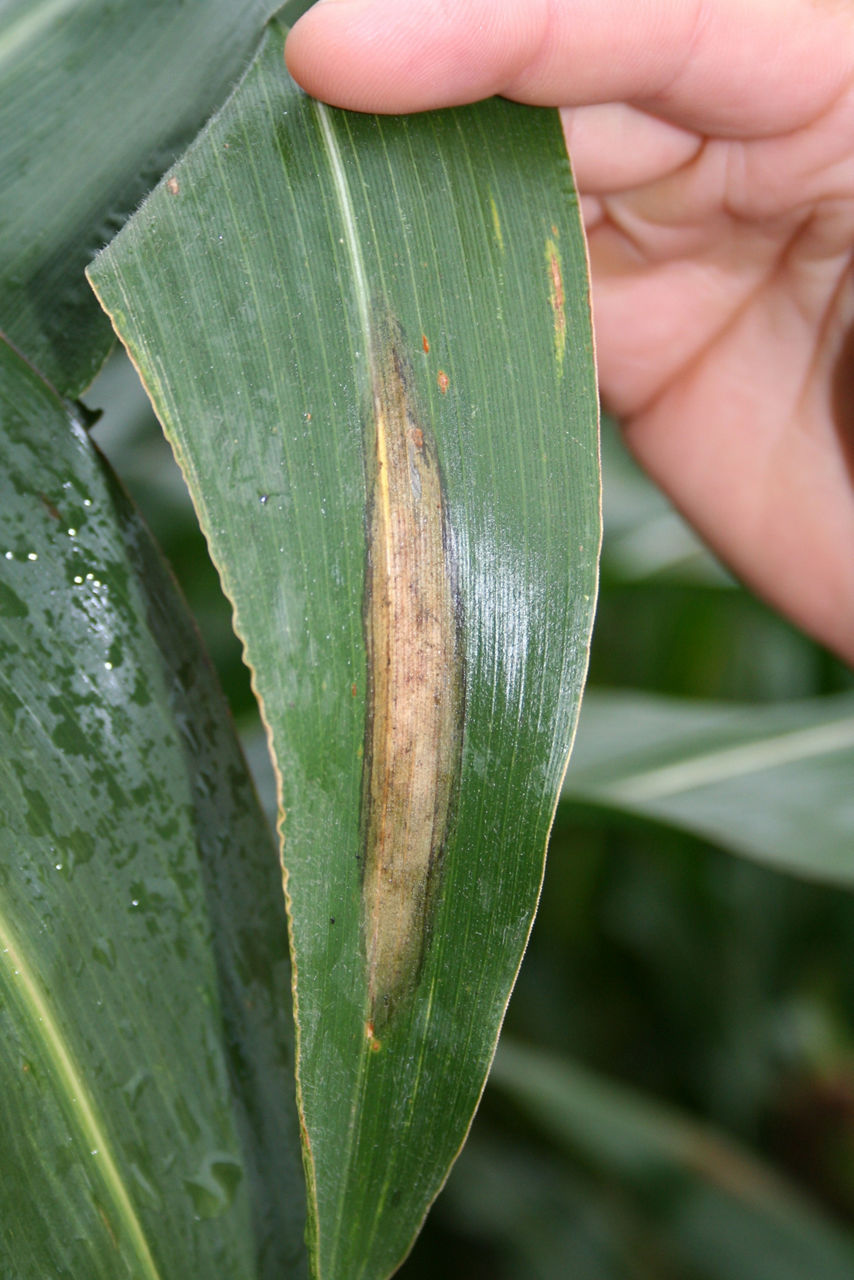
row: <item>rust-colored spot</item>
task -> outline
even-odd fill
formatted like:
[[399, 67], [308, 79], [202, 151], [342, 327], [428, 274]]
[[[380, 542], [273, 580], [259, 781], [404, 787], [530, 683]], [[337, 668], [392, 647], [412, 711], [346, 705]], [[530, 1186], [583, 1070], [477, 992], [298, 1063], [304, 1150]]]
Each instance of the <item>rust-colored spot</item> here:
[[113, 1245], [118, 1251], [119, 1243], [110, 1221], [105, 1211], [101, 1205], [96, 1202], [96, 1208], [100, 1218], [105, 1228], [111, 1239]]
[[180, 190], [180, 186], [176, 177], [172, 176], [167, 181], [167, 188], [172, 195], [177, 195]]
[[429, 354], [430, 349], [430, 345], [426, 335], [422, 334], [422, 347], [425, 354]]
[[367, 664], [367, 707], [363, 777], [363, 918], [370, 1026], [380, 1028], [415, 985], [429, 936], [434, 892], [448, 836], [461, 761], [464, 676], [460, 612], [453, 547], [436, 447], [416, 406], [413, 375], [404, 355], [404, 339], [397, 324], [386, 316], [378, 322], [372, 344], [373, 417], [366, 442], [366, 474], [369, 502], [364, 621]]
[[550, 239], [546, 241], [545, 254], [548, 271], [550, 305], [553, 313], [555, 359], [561, 373], [566, 341], [566, 322], [565, 299], [561, 258], [556, 240]]
[[357, 695], [357, 685], [354, 681], [351, 685], [351, 695], [356, 698]]
[[448, 376], [444, 371], [440, 369], [437, 375], [437, 383], [440, 391], [443, 395], [447, 392], [449, 385], [449, 380]]
[[59, 521], [61, 518], [60, 512], [52, 501], [44, 493], [40, 493], [39, 498], [48, 513], [52, 519]]

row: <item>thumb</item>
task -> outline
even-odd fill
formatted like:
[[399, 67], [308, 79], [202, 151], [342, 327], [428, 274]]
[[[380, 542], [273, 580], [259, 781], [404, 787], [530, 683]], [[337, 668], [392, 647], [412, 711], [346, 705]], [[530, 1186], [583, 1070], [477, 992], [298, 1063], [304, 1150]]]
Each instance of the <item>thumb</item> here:
[[341, 107], [370, 112], [401, 113], [477, 101], [500, 91], [535, 58], [548, 24], [548, 0], [525, 0], [520, 4], [499, 0], [419, 0], [320, 0], [296, 23], [287, 40], [285, 56], [290, 74], [313, 96]]
[[539, 105], [575, 106], [625, 101], [681, 126], [722, 135], [771, 133], [793, 128], [821, 111], [854, 75], [854, 6], [847, 0], [673, 0], [321, 0], [296, 23], [285, 46], [290, 73], [310, 94], [335, 105], [361, 111], [397, 113], [461, 104], [496, 94]]

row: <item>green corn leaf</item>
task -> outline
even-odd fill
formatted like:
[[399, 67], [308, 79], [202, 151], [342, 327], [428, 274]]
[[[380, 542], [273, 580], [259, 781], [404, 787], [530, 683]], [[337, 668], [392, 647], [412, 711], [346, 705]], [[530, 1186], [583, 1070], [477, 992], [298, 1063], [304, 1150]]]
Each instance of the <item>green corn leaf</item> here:
[[276, 758], [296, 982], [299, 1081], [316, 1275], [332, 1280], [389, 1275], [402, 1258], [464, 1139], [480, 1094], [535, 909], [547, 835], [570, 745], [587, 661], [599, 539], [597, 409], [583, 240], [558, 115], [500, 101], [418, 117], [386, 119], [335, 112], [305, 97], [288, 79], [282, 60], [284, 29], [274, 26], [253, 67], [223, 110], [90, 270], [90, 279], [140, 372], [183, 468], [243, 640]]
[[192, 0], [7, 0], [0, 8], [0, 189], [0, 329], [61, 393], [78, 395], [91, 380], [108, 352], [113, 337], [85, 282], [84, 269], [94, 252], [112, 235], [223, 98], [243, 68], [276, 4], [271, 0]]
[[854, 1267], [854, 1248], [850, 1239], [790, 1184], [729, 1137], [634, 1090], [605, 1079], [567, 1059], [507, 1041], [499, 1049], [489, 1087], [509, 1098], [548, 1141], [579, 1167], [619, 1188], [621, 1195], [607, 1197], [625, 1210], [627, 1199], [635, 1214], [652, 1227], [660, 1266], [652, 1273], [701, 1275], [713, 1280], [794, 1280], [813, 1275], [844, 1280]]
[[572, 802], [641, 817], [684, 829], [736, 853], [785, 871], [849, 887], [854, 884], [854, 802], [850, 782], [854, 765], [854, 698], [850, 693], [773, 705], [718, 704], [598, 690], [587, 697], [575, 755], [562, 792], [567, 809]]
[[303, 1275], [304, 1198], [292, 1080], [292, 1038], [286, 1006], [289, 971], [275, 847], [252, 789], [223, 701], [186, 610], [150, 539], [73, 413], [6, 345], [0, 347], [0, 1131], [0, 1272], [5, 1280], [166, 1280], [216, 1275], [242, 1280], [276, 1280]]

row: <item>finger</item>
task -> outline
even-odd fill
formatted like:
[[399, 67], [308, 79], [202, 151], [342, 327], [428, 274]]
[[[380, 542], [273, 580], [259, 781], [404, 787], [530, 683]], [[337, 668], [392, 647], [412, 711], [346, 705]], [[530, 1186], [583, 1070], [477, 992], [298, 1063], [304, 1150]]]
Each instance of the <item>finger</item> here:
[[[814, 331], [781, 290], [779, 305], [768, 309], [774, 342], [751, 326], [749, 311], [726, 338], [717, 365], [698, 363], [693, 376], [674, 380], [663, 397], [655, 401], [628, 426], [627, 439], [632, 452], [698, 531], [748, 586], [854, 665], [854, 575], [848, 550], [854, 531], [850, 457], [842, 431], [849, 424], [828, 411], [827, 383], [832, 354], [845, 354], [837, 338], [825, 352], [815, 352]], [[779, 359], [780, 335], [788, 329], [794, 338], [788, 361]], [[850, 327], [854, 304], [850, 289], [838, 308]], [[827, 326], [831, 334], [841, 317], [828, 314]], [[729, 387], [725, 412], [721, 413], [722, 388]]]
[[655, 181], [680, 169], [694, 158], [704, 143], [696, 132], [682, 129], [621, 103], [610, 103], [576, 108], [564, 108], [561, 113], [567, 147], [572, 157], [574, 175], [580, 192], [588, 196], [602, 196], [628, 190]]
[[337, 105], [365, 111], [402, 112], [452, 105], [499, 93], [531, 104], [568, 105], [626, 101], [685, 127], [728, 134], [775, 132], [796, 127], [824, 109], [854, 75], [854, 6], [831, 0], [594, 0], [344, 0], [321, 0], [293, 28], [286, 47], [287, 66], [308, 92]]
[[422, 110], [474, 101], [493, 95], [535, 59], [548, 22], [548, 0], [527, 0], [519, 4], [499, 0], [345, 0], [321, 0], [296, 23], [287, 40], [285, 55], [290, 74], [312, 95], [339, 106], [364, 111], [394, 113]]

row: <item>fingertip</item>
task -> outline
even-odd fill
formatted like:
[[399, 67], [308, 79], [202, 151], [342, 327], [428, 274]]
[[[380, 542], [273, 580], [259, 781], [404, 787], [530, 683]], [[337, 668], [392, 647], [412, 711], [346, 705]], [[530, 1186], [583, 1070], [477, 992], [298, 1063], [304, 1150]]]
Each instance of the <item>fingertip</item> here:
[[546, 0], [534, 0], [521, 6], [504, 0], [380, 0], [319, 0], [293, 27], [285, 45], [285, 59], [292, 77], [311, 95], [336, 106], [367, 112], [392, 113], [418, 111], [475, 101], [500, 91], [534, 55], [544, 28]]
[[498, 93], [531, 104], [571, 106], [625, 102], [689, 130], [728, 137], [794, 130], [820, 113], [851, 79], [851, 0], [733, 0], [716, 0], [712, 3], [676, 4], [671, 0], [611, 0], [321, 0], [296, 23], [286, 44], [286, 62], [294, 78], [314, 97], [353, 110], [387, 113], [418, 111], [470, 102]]
[[[344, 8], [350, 0], [319, 0], [294, 23], [286, 38], [284, 52], [286, 66], [293, 79], [311, 96], [323, 98], [322, 87], [334, 78], [336, 64], [341, 63], [347, 68], [346, 54], [342, 58], [342, 44], [346, 46], [347, 19], [338, 14], [324, 15], [324, 8]], [[333, 105], [345, 105], [335, 101]]]

